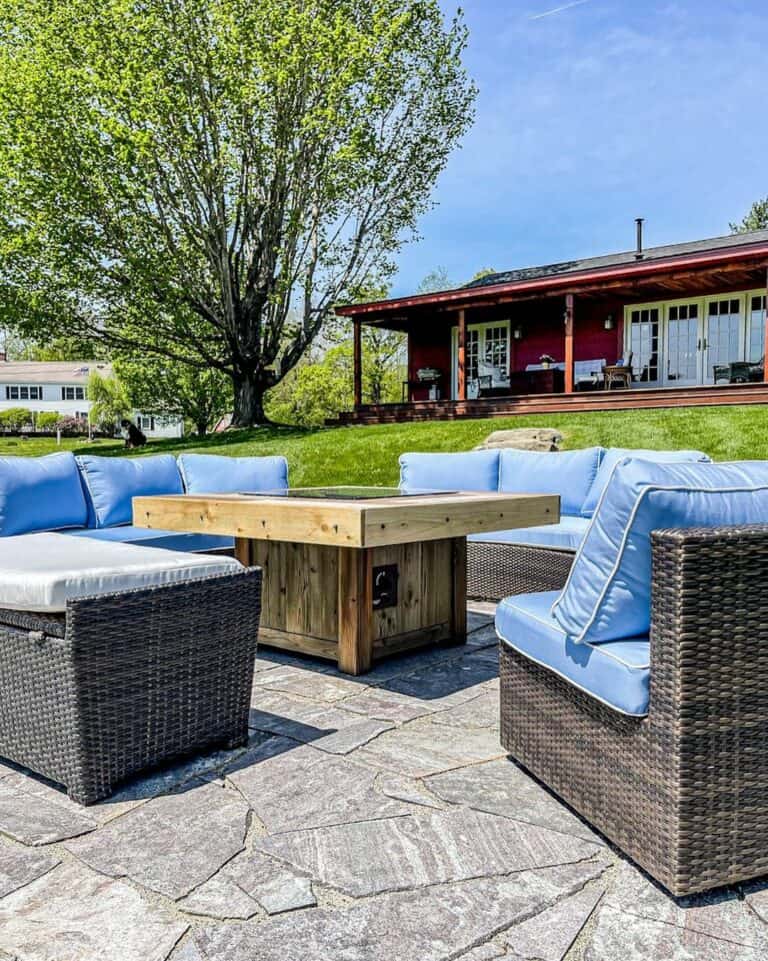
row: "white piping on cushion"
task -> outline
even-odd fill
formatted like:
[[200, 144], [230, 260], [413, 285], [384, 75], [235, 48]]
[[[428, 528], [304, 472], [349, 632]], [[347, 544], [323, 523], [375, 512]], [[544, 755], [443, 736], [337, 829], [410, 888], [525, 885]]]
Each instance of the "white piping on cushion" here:
[[[717, 494], [740, 493], [754, 493], [768, 490], [768, 485], [744, 487], [705, 488], [677, 485], [669, 486], [647, 485], [640, 489], [630, 514], [622, 536], [614, 565], [599, 594], [587, 623], [579, 634], [572, 637], [574, 643], [584, 643], [583, 639], [597, 617], [598, 611], [619, 569], [634, 520], [642, 502], [648, 493], [664, 492]], [[565, 587], [553, 604], [551, 610], [554, 616], [557, 607], [561, 602], [567, 588], [580, 553], [586, 540], [586, 536], [575, 559]]]
[[550, 671], [567, 683], [612, 710], [625, 716], [637, 718], [644, 718], [648, 716], [649, 712], [636, 713], [628, 712], [609, 702], [600, 696], [582, 686], [573, 679], [565, 675], [550, 665], [536, 659], [526, 652], [521, 650], [511, 642], [497, 633], [498, 638], [507, 644], [521, 656], [534, 663]]
[[[596, 644], [587, 642], [580, 645], [594, 650], [603, 656], [611, 659], [630, 670], [650, 670], [651, 664], [639, 665], [628, 663], [612, 652], [603, 649], [605, 643], [619, 643], [618, 642], [607, 642]], [[501, 603], [547, 628], [555, 631], [565, 639], [569, 640], [569, 635], [563, 631], [559, 624], [545, 621], [536, 615], [522, 608], [516, 606], [505, 598]], [[497, 629], [497, 635], [506, 642], [511, 644], [512, 642], [502, 636]], [[626, 638], [620, 640], [629, 641], [634, 638]]]

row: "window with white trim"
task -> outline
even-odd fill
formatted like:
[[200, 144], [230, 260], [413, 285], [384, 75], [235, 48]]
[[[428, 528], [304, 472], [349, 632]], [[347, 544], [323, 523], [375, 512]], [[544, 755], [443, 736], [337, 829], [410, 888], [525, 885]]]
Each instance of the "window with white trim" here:
[[85, 400], [85, 388], [80, 386], [63, 386], [61, 389], [61, 400]]
[[6, 386], [6, 400], [43, 400], [42, 386], [16, 385]]

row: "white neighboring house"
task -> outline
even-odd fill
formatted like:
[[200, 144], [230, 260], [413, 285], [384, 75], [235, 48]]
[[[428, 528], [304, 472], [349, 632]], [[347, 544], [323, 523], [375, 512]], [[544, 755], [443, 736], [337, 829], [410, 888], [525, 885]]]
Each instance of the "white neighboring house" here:
[[[87, 386], [90, 373], [95, 371], [105, 378], [112, 376], [112, 367], [107, 363], [96, 361], [50, 362], [34, 361], [8, 361], [0, 351], [0, 411], [16, 407], [22, 407], [34, 412], [56, 411], [63, 416], [74, 416], [87, 422], [91, 405], [87, 397]], [[183, 436], [183, 419], [175, 416], [147, 414], [135, 411], [133, 420], [148, 438], [173, 438]]]

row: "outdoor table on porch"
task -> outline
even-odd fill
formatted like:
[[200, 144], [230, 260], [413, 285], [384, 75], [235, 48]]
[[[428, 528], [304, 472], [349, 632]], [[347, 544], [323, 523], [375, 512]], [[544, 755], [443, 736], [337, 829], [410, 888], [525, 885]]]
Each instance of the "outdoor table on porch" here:
[[260, 638], [264, 644], [335, 660], [340, 670], [355, 675], [365, 673], [380, 657], [436, 643], [464, 643], [466, 639], [466, 535], [559, 522], [559, 497], [552, 495], [480, 493], [404, 493], [397, 490], [346, 487], [249, 494], [159, 495], [133, 498], [133, 524], [143, 527], [235, 536], [236, 555], [243, 564], [262, 566], [264, 573]]

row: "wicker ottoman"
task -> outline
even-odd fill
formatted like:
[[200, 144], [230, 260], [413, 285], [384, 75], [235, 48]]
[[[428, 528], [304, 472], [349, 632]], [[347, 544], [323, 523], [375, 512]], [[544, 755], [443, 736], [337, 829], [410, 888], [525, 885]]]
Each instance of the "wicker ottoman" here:
[[220, 745], [233, 746], [247, 742], [249, 708], [260, 606], [261, 570], [240, 568], [232, 572], [145, 589], [68, 600], [64, 615], [0, 610], [0, 755], [65, 786], [71, 799], [87, 805], [108, 797], [119, 782], [149, 768]]

